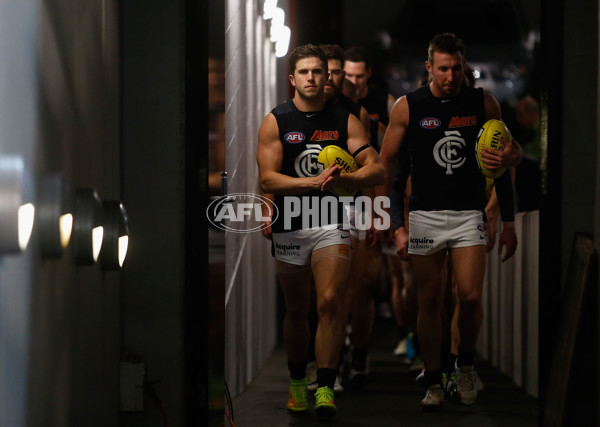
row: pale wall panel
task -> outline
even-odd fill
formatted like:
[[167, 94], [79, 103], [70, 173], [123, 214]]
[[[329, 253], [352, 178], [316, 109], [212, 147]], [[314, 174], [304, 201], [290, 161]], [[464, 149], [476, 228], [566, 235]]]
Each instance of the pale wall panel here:
[[[226, 166], [229, 178], [228, 189], [230, 193], [249, 193], [258, 194], [258, 171], [256, 163], [256, 153], [258, 129], [267, 112], [274, 108], [274, 55], [271, 44], [266, 38], [269, 30], [260, 15], [262, 4], [256, 1], [242, 1], [230, 0], [226, 6], [226, 64]], [[225, 340], [226, 366], [225, 378], [233, 396], [238, 395], [255, 376], [274, 348], [276, 339], [276, 285], [273, 259], [270, 253], [270, 243], [258, 232], [244, 234], [227, 232], [226, 237], [226, 286], [229, 297], [226, 301], [226, 335]]]

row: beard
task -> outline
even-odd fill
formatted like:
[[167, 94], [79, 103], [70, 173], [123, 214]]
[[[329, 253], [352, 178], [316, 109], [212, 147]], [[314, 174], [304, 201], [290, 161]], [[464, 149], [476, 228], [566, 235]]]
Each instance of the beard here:
[[332, 86], [329, 90], [325, 89], [325, 95], [328, 101], [329, 100], [333, 100], [338, 99], [342, 92], [341, 87], [336, 86]]

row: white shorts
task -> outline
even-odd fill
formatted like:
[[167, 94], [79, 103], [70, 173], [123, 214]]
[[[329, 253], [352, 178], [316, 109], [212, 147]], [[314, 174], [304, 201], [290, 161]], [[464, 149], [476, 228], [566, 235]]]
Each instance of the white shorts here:
[[306, 265], [311, 264], [311, 256], [313, 251], [332, 245], [347, 245], [351, 246], [351, 238], [350, 231], [343, 228], [341, 224], [339, 225], [332, 225], [281, 233], [272, 233], [274, 256], [277, 260], [296, 265]]
[[359, 215], [359, 222], [364, 223], [365, 216], [364, 205], [360, 205], [363, 207], [359, 208], [354, 204], [347, 204], [343, 207], [345, 207], [347, 216], [349, 220], [350, 228], [350, 232], [352, 237], [359, 241], [365, 240], [367, 235], [367, 230], [359, 230], [356, 226], [356, 216]]
[[483, 212], [477, 210], [461, 211], [444, 210], [436, 211], [422, 211], [418, 210], [409, 212], [409, 241], [408, 254], [429, 255], [444, 249], [483, 245], [487, 245], [487, 235]]

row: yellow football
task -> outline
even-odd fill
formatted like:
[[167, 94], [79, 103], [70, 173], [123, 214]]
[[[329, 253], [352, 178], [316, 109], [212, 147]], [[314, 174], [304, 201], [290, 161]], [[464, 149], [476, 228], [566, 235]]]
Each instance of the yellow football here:
[[500, 151], [503, 151], [505, 144], [511, 140], [511, 134], [502, 121], [494, 119], [489, 119], [482, 127], [477, 138], [476, 145], [476, 152], [478, 164], [481, 171], [486, 177], [493, 178], [497, 178], [503, 174], [507, 168], [491, 169], [486, 167], [482, 161], [481, 154], [484, 148]]
[[[332, 164], [334, 163], [342, 167], [341, 173], [355, 172], [358, 168], [358, 165], [352, 156], [347, 151], [336, 145], [328, 145], [321, 150], [318, 156], [317, 161], [322, 164], [324, 169], [328, 168]], [[338, 187], [332, 187], [330, 190], [335, 194], [339, 196], [352, 196], [356, 194], [357, 190]]]

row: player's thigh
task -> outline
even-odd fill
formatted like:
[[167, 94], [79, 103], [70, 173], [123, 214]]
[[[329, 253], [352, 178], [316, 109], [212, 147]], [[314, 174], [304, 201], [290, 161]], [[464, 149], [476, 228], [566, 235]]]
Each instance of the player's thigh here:
[[311, 304], [312, 282], [313, 279], [311, 265], [297, 265], [276, 260], [276, 270], [282, 292], [288, 311], [293, 311], [299, 314], [308, 313]]
[[408, 288], [412, 287], [413, 279], [413, 266], [412, 261], [408, 260], [403, 260], [397, 255], [388, 255], [388, 262], [392, 269], [393, 274], [398, 278], [397, 284], [404, 288]]
[[377, 245], [373, 247], [367, 246], [366, 241], [362, 240], [356, 242], [353, 249], [351, 265], [351, 275], [350, 280], [358, 283], [358, 285], [363, 284], [368, 286], [373, 282], [373, 278], [377, 277], [381, 268], [382, 258], [380, 247]]
[[456, 248], [451, 249], [452, 271], [456, 284], [456, 291], [458, 299], [480, 299], [486, 270], [486, 247], [481, 245]]
[[414, 282], [418, 287], [420, 292], [433, 292], [437, 293], [441, 292], [443, 281], [443, 270], [445, 259], [445, 251], [442, 250], [429, 255], [411, 255], [412, 269], [412, 273]]
[[318, 302], [325, 295], [332, 297], [342, 293], [347, 287], [350, 270], [351, 261], [351, 247], [348, 245], [331, 245], [315, 250], [312, 255], [312, 269]]

